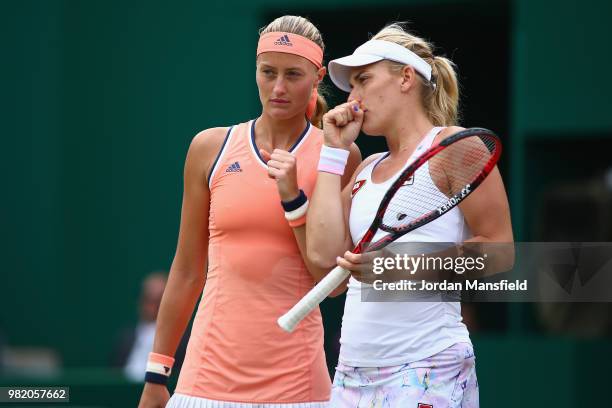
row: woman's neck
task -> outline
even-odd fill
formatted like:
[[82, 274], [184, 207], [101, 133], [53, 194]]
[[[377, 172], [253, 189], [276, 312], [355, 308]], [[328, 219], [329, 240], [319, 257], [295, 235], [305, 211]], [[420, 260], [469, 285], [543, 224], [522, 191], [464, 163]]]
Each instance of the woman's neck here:
[[273, 119], [263, 113], [258, 119], [255, 125], [255, 133], [257, 146], [270, 152], [275, 149], [289, 150], [295, 143], [306, 127], [307, 123], [305, 118], [299, 116], [284, 120]]

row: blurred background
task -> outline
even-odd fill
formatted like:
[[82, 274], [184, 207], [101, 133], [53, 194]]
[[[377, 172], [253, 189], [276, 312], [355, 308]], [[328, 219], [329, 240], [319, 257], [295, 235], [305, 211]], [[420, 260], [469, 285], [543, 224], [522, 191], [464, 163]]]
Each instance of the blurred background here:
[[[254, 76], [258, 29], [282, 14], [305, 15], [322, 31], [326, 45], [325, 61], [348, 54], [390, 21], [409, 21], [411, 29], [435, 43], [438, 52], [458, 63], [462, 95], [462, 125], [490, 127], [501, 135], [505, 148], [500, 166], [509, 193], [516, 241], [612, 241], [612, 82], [610, 78], [612, 4], [607, 0], [308, 0], [211, 1], [115, 0], [0, 0], [0, 116], [2, 193], [0, 203], [1, 258], [0, 305], [0, 385], [70, 385], [72, 406], [136, 407], [142, 385], [130, 376], [139, 353], [146, 353], [155, 306], [175, 250], [181, 203], [183, 162], [192, 137], [203, 128], [235, 124], [256, 117], [261, 112]], [[612, 364], [612, 304], [571, 304], [483, 303], [464, 307], [477, 355], [482, 407], [569, 407], [597, 405], [609, 400], [609, 369]], [[331, 372], [336, 364], [338, 331], [344, 297], [324, 303], [328, 362]], [[364, 156], [384, 149], [379, 140], [358, 139]], [[326, 80], [331, 107], [347, 98]]]

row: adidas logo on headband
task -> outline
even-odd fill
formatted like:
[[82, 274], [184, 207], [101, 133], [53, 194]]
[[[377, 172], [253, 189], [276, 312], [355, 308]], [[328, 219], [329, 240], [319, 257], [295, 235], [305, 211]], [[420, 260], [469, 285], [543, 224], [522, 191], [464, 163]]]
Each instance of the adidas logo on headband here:
[[282, 36], [274, 42], [274, 45], [278, 45], [293, 46], [293, 45], [289, 39], [289, 38], [286, 34]]

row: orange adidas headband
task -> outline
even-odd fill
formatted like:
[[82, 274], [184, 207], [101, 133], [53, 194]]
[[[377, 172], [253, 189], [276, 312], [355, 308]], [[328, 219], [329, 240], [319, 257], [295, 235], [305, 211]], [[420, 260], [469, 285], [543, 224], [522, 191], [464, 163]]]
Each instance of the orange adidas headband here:
[[265, 52], [277, 52], [293, 54], [304, 57], [314, 64], [319, 70], [322, 66], [323, 56], [323, 50], [314, 42], [302, 36], [291, 33], [279, 32], [270, 32], [260, 36], [257, 49], [257, 56]]

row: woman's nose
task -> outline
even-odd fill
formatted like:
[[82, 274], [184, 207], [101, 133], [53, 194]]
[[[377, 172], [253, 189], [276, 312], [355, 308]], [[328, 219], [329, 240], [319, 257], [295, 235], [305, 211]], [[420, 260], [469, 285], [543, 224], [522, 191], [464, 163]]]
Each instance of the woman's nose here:
[[284, 78], [282, 76], [278, 76], [274, 84], [273, 91], [275, 95], [281, 95], [285, 93], [286, 93], [286, 86]]

